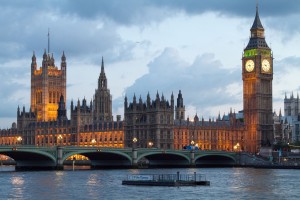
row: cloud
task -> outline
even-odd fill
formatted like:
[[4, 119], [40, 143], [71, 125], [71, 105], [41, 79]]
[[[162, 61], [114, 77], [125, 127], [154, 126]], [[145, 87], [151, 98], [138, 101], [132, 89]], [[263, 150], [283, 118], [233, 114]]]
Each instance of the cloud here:
[[[147, 26], [151, 23], [159, 23], [163, 20], [173, 17], [183, 12], [187, 15], [200, 15], [204, 13], [211, 12], [219, 13], [222, 17], [229, 18], [233, 16], [238, 17], [254, 17], [255, 2], [249, 1], [232, 0], [221, 4], [219, 0], [196, 1], [196, 0], [187, 1], [183, 0], [129, 0], [125, 1], [113, 0], [109, 1], [103, 0], [92, 0], [87, 2], [82, 0], [51, 1], [47, 0], [37, 3], [33, 0], [29, 0], [25, 3], [22, 1], [6, 1], [1, 3], [0, 10], [0, 23], [3, 30], [6, 30], [0, 32], [0, 44], [3, 48], [0, 49], [1, 56], [0, 61], [4, 61], [10, 59], [27, 58], [34, 50], [38, 54], [42, 54], [44, 48], [47, 48], [47, 34], [48, 28], [50, 28], [51, 40], [51, 50], [56, 58], [60, 57], [63, 50], [65, 51], [68, 57], [74, 57], [82, 59], [88, 59], [95, 64], [102, 55], [114, 62], [122, 60], [127, 60], [132, 58], [132, 51], [135, 45], [134, 42], [124, 39], [119, 35], [118, 30], [121, 26], [136, 26], [142, 28]], [[260, 3], [261, 14], [272, 27], [285, 32], [294, 33], [299, 32], [299, 26], [297, 26], [299, 15], [300, 5], [293, 1], [267, 0]]]
[[[92, 96], [95, 89], [102, 55], [108, 65], [107, 74], [117, 76], [113, 81], [108, 80], [119, 86], [117, 90], [122, 91], [127, 85], [126, 94], [131, 96], [135, 93], [145, 99], [148, 91], [153, 99], [157, 91], [169, 100], [172, 90], [175, 96], [180, 88], [183, 92], [185, 104], [192, 110], [215, 114], [218, 110], [241, 107], [242, 101], [242, 94], [240, 66], [236, 67], [233, 60], [240, 59], [232, 46], [239, 48], [233, 41], [241, 44], [238, 51], [242, 51], [241, 33], [239, 32], [246, 22], [253, 20], [255, 11], [255, 1], [235, 0], [220, 2], [220, 0], [138, 0], [92, 0], [88, 1], [80, 0], [47, 0], [39, 2], [35, 0], [2, 1], [0, 7], [0, 22], [1, 26], [0, 39], [0, 65], [1, 73], [0, 77], [2, 81], [0, 99], [2, 103], [0, 110], [0, 116], [15, 116], [15, 109], [18, 105], [29, 104], [30, 92], [30, 66], [32, 51], [36, 52], [38, 65], [41, 66], [43, 50], [47, 47], [47, 32], [50, 27], [50, 48], [58, 65], [63, 50], [67, 56], [68, 68], [68, 98], [81, 99], [85, 96]], [[298, 56], [290, 57], [286, 56], [297, 54], [297, 37], [300, 31], [298, 24], [300, 5], [297, 1], [265, 0], [259, 2], [260, 15], [265, 28], [268, 42], [282, 43], [280, 47], [272, 49], [282, 57], [277, 56], [275, 62], [278, 67], [274, 72], [274, 98], [280, 99], [282, 94], [286, 91], [297, 90], [299, 87], [297, 75], [300, 62]], [[194, 23], [190, 27], [201, 27], [198, 35], [197, 28], [193, 29], [182, 28], [174, 18], [179, 18], [185, 23]], [[114, 101], [114, 109], [119, 113], [123, 104], [124, 96]], [[170, 29], [165, 35], [159, 31], [161, 25]], [[128, 30], [127, 35], [119, 30], [123, 28]], [[207, 43], [197, 39], [201, 37], [206, 39]], [[145, 46], [143, 41], [147, 41], [147, 48], [140, 50]], [[137, 48], [136, 41], [141, 41], [141, 45]], [[196, 58], [194, 52], [202, 52]], [[214, 32], [222, 32], [222, 37]], [[179, 44], [187, 48], [179, 49]], [[133, 33], [130, 28], [139, 30]], [[292, 47], [288, 43], [296, 43]], [[269, 36], [271, 30], [272, 41]], [[143, 70], [147, 67], [148, 73]], [[173, 46], [165, 49], [165, 46]], [[214, 52], [209, 54], [204, 52]], [[251, 27], [250, 23], [247, 28]]]
[[[128, 0], [124, 1], [114, 0], [91, 0], [87, 1], [81, 0], [67, 0], [63, 1], [57, 0], [46, 0], [38, 3], [34, 0], [29, 0], [25, 2], [21, 1], [10, 1], [2, 2], [1, 9], [6, 10], [12, 9], [20, 11], [25, 10], [31, 14], [43, 10], [48, 12], [57, 13], [74, 17], [89, 19], [109, 18], [117, 23], [126, 25], [141, 24], [154, 22], [158, 22], [179, 12], [184, 12], [188, 14], [197, 15], [209, 12], [216, 12], [226, 16], [234, 15], [232, 16], [252, 17], [255, 9], [255, 1], [250, 1], [232, 0], [224, 2], [220, 2], [220, 0], [188, 0], [190, 1], [182, 0]], [[263, 11], [263, 16], [269, 17], [298, 14], [300, 10], [300, 4], [296, 1], [269, 0], [259, 1], [259, 8]]]
[[6, 63], [0, 64], [0, 71], [1, 69], [0, 78], [1, 82], [0, 87], [0, 92], [1, 90], [0, 97], [1, 102], [0, 111], [0, 117], [16, 117], [16, 111], [18, 105], [22, 106], [24, 102], [29, 102], [28, 98], [30, 94], [29, 95], [30, 90], [29, 81], [29, 71], [24, 67], [19, 66], [23, 66], [23, 62], [18, 62]]
[[299, 89], [300, 83], [299, 75], [300, 73], [299, 64], [300, 66], [300, 57], [294, 56], [289, 56], [291, 57], [287, 57], [280, 60], [275, 60], [274, 65], [274, 88], [276, 88], [274, 95], [274, 97], [280, 99], [280, 97], [282, 102], [283, 102], [284, 94], [286, 93], [290, 93], [294, 91], [295, 93], [300, 91]]
[[98, 63], [99, 57], [103, 56], [109, 58], [106, 60], [115, 61], [129, 60], [132, 56], [131, 51], [135, 46], [134, 42], [126, 41], [122, 40], [118, 32], [118, 28], [112, 20], [108, 19], [91, 19], [87, 20], [76, 16], [58, 12], [58, 10], [46, 9], [36, 10], [33, 12], [29, 12], [30, 9], [24, 4], [25, 9], [21, 9], [21, 5], [14, 7], [11, 5], [7, 7], [4, 6], [0, 7], [0, 23], [4, 31], [0, 31], [0, 44], [3, 48], [0, 49], [1, 56], [0, 61], [4, 62], [8, 60], [13, 60], [23, 58], [27, 58], [32, 55], [32, 51], [36, 51], [37, 57], [42, 56], [44, 49], [47, 49], [48, 42], [47, 33], [50, 27], [50, 52], [54, 52], [54, 58], [60, 58], [63, 50], [66, 52], [66, 56], [70, 58], [75, 57], [81, 60], [89, 60], [90, 63]]
[[[189, 65], [188, 63], [181, 59], [179, 54], [176, 49], [170, 48], [166, 48], [161, 54], [148, 64], [149, 72], [143, 76], [136, 80], [134, 84], [126, 89], [126, 94], [131, 103], [134, 93], [139, 98], [140, 94], [144, 101], [149, 90], [150, 98], [154, 99], [157, 91], [160, 95], [164, 94], [165, 98], [169, 100], [172, 92], [174, 92], [175, 99], [177, 97], [178, 91], [181, 90], [184, 98], [184, 104], [195, 108], [194, 113], [197, 111], [204, 112], [206, 116], [216, 114], [209, 112], [209, 108], [215, 107], [215, 105], [226, 105], [230, 104], [234, 105], [242, 103], [241, 70], [230, 70], [222, 68], [221, 62], [215, 59], [213, 54], [204, 54], [196, 57], [193, 63]], [[115, 102], [120, 105], [119, 101], [123, 101], [123, 99], [117, 99]]]
[[[184, 12], [188, 14], [197, 15], [209, 12], [216, 12], [223, 15], [232, 16], [252, 17], [255, 9], [255, 1], [230, 0], [222, 3], [220, 0], [188, 0], [190, 1], [182, 0], [125, 0], [127, 1], [112, 0], [108, 1], [104, 0], [92, 0], [87, 2], [82, 0], [69, 0], [64, 2], [63, 6], [59, 7], [62, 13], [73, 14], [85, 18], [91, 18], [106, 17], [112, 19], [118, 23], [128, 25], [154, 22], [158, 22], [166, 18], [174, 15], [174, 13], [180, 12]], [[260, 2], [259, 1], [259, 6], [264, 12], [263, 16], [276, 16], [289, 15], [294, 13], [298, 14], [300, 10], [300, 5], [295, 1], [269, 0], [265, 0]]]

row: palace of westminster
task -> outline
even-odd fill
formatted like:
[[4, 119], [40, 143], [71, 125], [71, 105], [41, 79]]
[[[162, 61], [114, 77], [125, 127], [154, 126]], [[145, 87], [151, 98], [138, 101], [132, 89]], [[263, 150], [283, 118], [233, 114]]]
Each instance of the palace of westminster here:
[[[46, 146], [65, 145], [88, 146], [123, 148], [136, 146], [142, 148], [181, 149], [187, 145], [196, 145], [199, 149], [212, 150], [224, 150], [229, 151], [240, 150], [255, 153], [264, 148], [269, 148], [273, 143], [276, 137], [274, 117], [272, 110], [272, 95], [273, 61], [272, 52], [265, 40], [264, 31], [257, 8], [254, 22], [250, 30], [251, 34], [248, 44], [244, 50], [242, 61], [243, 98], [243, 110], [240, 114], [230, 111], [227, 115], [219, 116], [214, 120], [205, 121], [196, 115], [193, 119], [185, 118], [185, 107], [182, 94], [180, 89], [176, 97], [172, 94], [169, 101], [162, 95], [157, 94], [153, 100], [148, 93], [145, 101], [140, 98], [133, 97], [132, 102], [125, 97], [124, 104], [124, 120], [118, 115], [115, 121], [112, 115], [112, 100], [105, 72], [103, 57], [97, 87], [92, 101], [88, 103], [85, 99], [75, 102], [71, 101], [70, 110], [70, 119], [67, 118], [66, 107], [66, 76], [67, 68], [66, 55], [62, 53], [60, 69], [56, 66], [53, 56], [45, 50], [43, 55], [42, 66], [38, 68], [35, 54], [33, 53], [31, 65], [31, 108], [26, 112], [25, 107], [17, 109], [17, 122], [9, 129], [0, 130], [0, 145], [15, 145], [19, 144], [26, 145]], [[285, 112], [290, 112], [292, 106], [300, 107], [299, 97], [290, 99], [284, 98], [287, 105]], [[285, 123], [280, 121], [281, 114], [280, 112], [277, 126]], [[295, 115], [298, 116], [298, 109]]]

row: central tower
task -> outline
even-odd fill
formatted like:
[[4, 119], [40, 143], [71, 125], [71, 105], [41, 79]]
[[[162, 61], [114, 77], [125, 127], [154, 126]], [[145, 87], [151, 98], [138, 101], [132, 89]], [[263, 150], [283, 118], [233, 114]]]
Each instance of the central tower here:
[[57, 119], [57, 115], [58, 105], [62, 94], [64, 102], [66, 102], [66, 74], [67, 66], [66, 59], [64, 51], [61, 58], [61, 70], [55, 65], [55, 61], [52, 53], [51, 57], [48, 51], [48, 55], [45, 49], [43, 56], [42, 66], [37, 70], [37, 65], [35, 53], [33, 53], [31, 67], [31, 111], [35, 113], [38, 121], [51, 121]]
[[256, 14], [254, 22], [250, 30], [251, 34], [249, 42], [247, 46], [244, 50], [242, 61], [243, 95], [244, 117], [245, 123], [247, 130], [244, 140], [243, 145], [244, 150], [255, 153], [259, 151], [261, 147], [266, 147], [271, 146], [273, 139], [272, 98], [272, 90], [273, 68], [273, 57], [271, 49], [268, 46], [265, 40], [264, 29], [259, 18], [258, 5], [256, 8]]
[[99, 76], [98, 83], [98, 89], [96, 89], [94, 99], [94, 121], [108, 121], [108, 122], [112, 120], [112, 97], [110, 93], [110, 91], [107, 86], [107, 80], [104, 69], [104, 65], [103, 56], [102, 58], [101, 71]]

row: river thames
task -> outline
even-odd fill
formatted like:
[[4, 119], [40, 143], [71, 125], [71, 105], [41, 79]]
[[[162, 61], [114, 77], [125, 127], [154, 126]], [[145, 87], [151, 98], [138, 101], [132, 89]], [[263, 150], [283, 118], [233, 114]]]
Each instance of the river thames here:
[[[32, 200], [39, 199], [47, 200], [54, 199], [109, 199], [137, 199], [146, 200], [167, 199], [171, 200], [184, 199], [188, 199], [192, 200], [199, 199], [291, 199], [300, 199], [300, 170], [237, 168], [197, 168], [175, 169], [135, 169], [101, 170], [82, 170], [46, 171], [14, 171], [14, 167], [10, 166], [0, 166], [0, 199], [28, 199]], [[139, 174], [176, 173], [178, 170], [181, 174], [188, 173], [206, 174], [206, 179], [211, 182], [211, 186], [172, 187], [142, 186], [127, 186], [121, 184], [122, 180], [126, 178], [127, 174]]]

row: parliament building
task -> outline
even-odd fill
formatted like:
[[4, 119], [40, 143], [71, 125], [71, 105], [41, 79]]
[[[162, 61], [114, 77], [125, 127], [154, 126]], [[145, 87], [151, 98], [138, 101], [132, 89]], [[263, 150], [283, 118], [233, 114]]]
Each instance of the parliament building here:
[[148, 92], [145, 102], [140, 95], [138, 101], [135, 94], [131, 102], [126, 96], [124, 100], [124, 120], [118, 115], [115, 120], [112, 115], [112, 99], [105, 73], [103, 57], [97, 87], [93, 99], [89, 103], [85, 99], [75, 102], [71, 101], [70, 110], [70, 119], [67, 118], [66, 107], [66, 81], [67, 65], [65, 53], [61, 55], [60, 69], [56, 66], [53, 56], [45, 50], [43, 57], [42, 65], [38, 70], [35, 53], [33, 53], [31, 65], [31, 106], [27, 112], [24, 107], [17, 109], [17, 123], [10, 129], [0, 131], [0, 145], [13, 145], [17, 144], [43, 146], [68, 145], [124, 148], [129, 147], [148, 148], [181, 149], [191, 145], [206, 150], [245, 151], [254, 153], [258, 152], [263, 148], [269, 148], [274, 142], [272, 103], [273, 55], [265, 40], [264, 29], [260, 20], [258, 9], [256, 7], [256, 15], [251, 29], [249, 42], [244, 51], [242, 59], [243, 99], [243, 111], [236, 113], [231, 110], [225, 115], [218, 115], [215, 119], [201, 120], [197, 114], [191, 119], [185, 117], [185, 108], [183, 96], [184, 92], [180, 90], [176, 96], [176, 101], [173, 92], [169, 100], [162, 94], [157, 93], [152, 100]]

